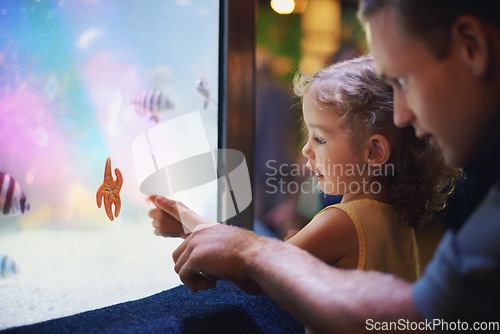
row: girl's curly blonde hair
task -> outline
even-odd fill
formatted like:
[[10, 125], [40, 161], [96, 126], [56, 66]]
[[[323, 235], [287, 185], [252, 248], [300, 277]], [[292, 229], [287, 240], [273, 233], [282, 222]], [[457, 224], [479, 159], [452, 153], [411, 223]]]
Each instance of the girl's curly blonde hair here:
[[299, 73], [294, 79], [294, 91], [297, 96], [303, 99], [308, 92], [315, 94], [314, 98], [319, 108], [332, 109], [340, 113], [339, 126], [350, 133], [352, 149], [357, 149], [360, 143], [375, 134], [383, 135], [390, 141], [392, 152], [387, 164], [392, 164], [395, 172], [376, 176], [376, 180], [387, 187], [390, 202], [404, 217], [409, 226], [417, 229], [430, 220], [434, 214], [445, 207], [447, 198], [453, 191], [455, 178], [459, 175], [459, 171], [446, 166], [440, 151], [428, 144], [426, 140], [416, 138], [412, 127], [397, 128], [393, 121], [393, 91], [391, 86], [376, 75], [374, 63], [371, 57], [364, 56], [332, 65], [318, 72], [312, 78]]

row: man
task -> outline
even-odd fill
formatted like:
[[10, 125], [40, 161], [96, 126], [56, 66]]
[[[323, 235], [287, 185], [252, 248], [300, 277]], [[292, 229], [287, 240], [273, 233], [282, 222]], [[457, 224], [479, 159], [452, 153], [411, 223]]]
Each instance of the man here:
[[[459, 167], [468, 162], [483, 171], [481, 180], [489, 185], [488, 193], [480, 194], [481, 202], [465, 223], [446, 233], [422, 278], [413, 285], [389, 275], [374, 272], [346, 271], [332, 268], [296, 247], [258, 236], [249, 231], [219, 224], [200, 229], [191, 235], [174, 253], [175, 268], [184, 283], [193, 291], [214, 288], [217, 278], [227, 279], [249, 291], [248, 280], [263, 290], [309, 327], [320, 332], [355, 333], [376, 329], [423, 330], [476, 329], [474, 321], [498, 321], [500, 305], [500, 167], [500, 121], [500, 24], [493, 19], [498, 11], [487, 7], [488, 1], [440, 0], [361, 0], [359, 14], [367, 35], [368, 43], [379, 73], [394, 87], [395, 109], [394, 122], [399, 126], [413, 125], [418, 136], [429, 138], [432, 144], [440, 147], [448, 164]], [[161, 200], [157, 203], [169, 212], [173, 203]]]

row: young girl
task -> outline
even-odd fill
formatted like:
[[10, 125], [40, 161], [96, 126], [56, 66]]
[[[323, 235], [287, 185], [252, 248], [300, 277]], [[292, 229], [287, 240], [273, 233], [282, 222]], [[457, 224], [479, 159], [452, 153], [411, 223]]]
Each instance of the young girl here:
[[342, 203], [328, 207], [315, 216], [312, 221], [288, 241], [337, 267], [389, 272], [411, 281], [419, 276], [418, 250], [413, 231], [431, 218], [433, 212], [443, 207], [455, 172], [445, 166], [439, 151], [431, 147], [423, 140], [416, 138], [412, 127], [398, 128], [393, 123], [393, 96], [391, 86], [376, 76], [373, 60], [368, 57], [361, 57], [353, 60], [333, 65], [317, 73], [311, 78], [300, 76], [295, 79], [295, 92], [303, 101], [303, 118], [308, 131], [308, 140], [302, 151], [308, 160], [307, 165], [315, 174], [321, 190], [328, 194], [343, 195]]
[[[311, 78], [299, 75], [295, 81], [295, 93], [302, 98], [304, 122], [308, 132], [307, 142], [302, 151], [308, 160], [307, 167], [315, 172], [320, 189], [327, 194], [343, 195], [342, 202], [326, 208], [316, 215], [308, 225], [286, 241], [306, 250], [324, 261], [337, 267], [349, 269], [375, 270], [394, 274], [404, 279], [412, 281], [418, 277], [420, 272], [417, 246], [413, 230], [431, 218], [433, 212], [443, 207], [455, 172], [444, 165], [440, 152], [415, 136], [413, 127], [397, 128], [393, 122], [393, 96], [391, 86], [375, 75], [374, 62], [370, 57], [362, 57], [333, 65], [317, 73]], [[177, 203], [163, 198], [150, 198], [159, 207], [150, 211], [156, 235], [171, 236], [180, 235], [178, 213], [173, 209]], [[204, 223], [204, 219], [180, 206], [179, 210]]]

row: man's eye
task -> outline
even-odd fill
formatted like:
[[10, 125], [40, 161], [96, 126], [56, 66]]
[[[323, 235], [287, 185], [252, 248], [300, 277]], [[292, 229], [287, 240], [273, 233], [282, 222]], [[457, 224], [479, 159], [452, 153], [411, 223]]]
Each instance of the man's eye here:
[[324, 144], [327, 143], [323, 140], [317, 137], [314, 137], [314, 140], [319, 144]]
[[397, 82], [400, 87], [404, 87], [406, 83], [406, 80], [402, 78], [397, 78], [396, 80]]

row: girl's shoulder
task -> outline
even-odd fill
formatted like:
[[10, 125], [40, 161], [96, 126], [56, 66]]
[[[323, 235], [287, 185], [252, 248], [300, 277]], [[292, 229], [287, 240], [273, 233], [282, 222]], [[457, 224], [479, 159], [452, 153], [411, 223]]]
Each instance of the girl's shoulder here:
[[[316, 214], [316, 216], [332, 214], [334, 211], [340, 210], [346, 213], [353, 220], [354, 220], [353, 216], [354, 212], [360, 213], [361, 212], [369, 212], [375, 210], [394, 211], [394, 207], [390, 204], [375, 200], [371, 199], [360, 199], [347, 202], [339, 203], [331, 205], [326, 207]], [[338, 210], [331, 210], [336, 209]]]

